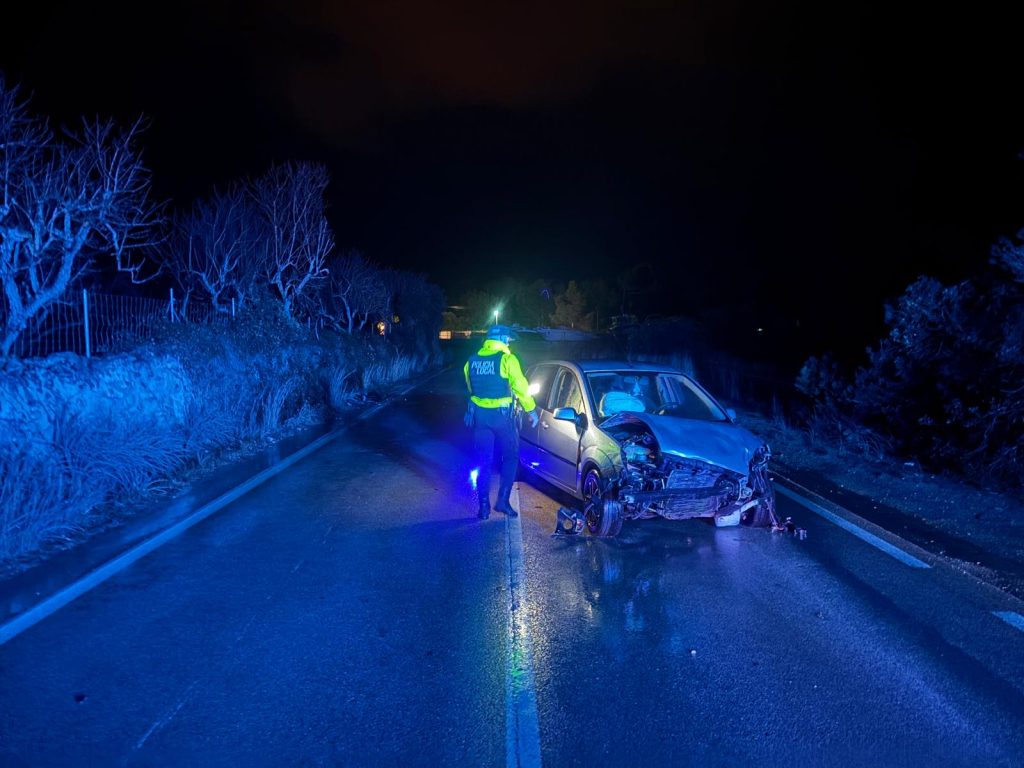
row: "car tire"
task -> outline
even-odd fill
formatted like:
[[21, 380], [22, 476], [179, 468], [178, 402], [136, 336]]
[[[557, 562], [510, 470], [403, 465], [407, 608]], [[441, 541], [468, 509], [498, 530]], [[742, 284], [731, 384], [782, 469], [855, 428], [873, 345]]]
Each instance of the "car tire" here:
[[623, 512], [621, 503], [616, 500], [604, 498], [603, 483], [599, 472], [595, 469], [590, 469], [585, 476], [582, 489], [584, 500], [584, 517], [587, 528], [590, 534], [602, 537], [615, 537], [621, 530], [623, 519]]
[[777, 520], [776, 509], [776, 499], [774, 487], [770, 481], [766, 481], [764, 485], [754, 497], [760, 500], [756, 506], [742, 514], [740, 521], [741, 525], [753, 527], [768, 527], [773, 525], [773, 521]]

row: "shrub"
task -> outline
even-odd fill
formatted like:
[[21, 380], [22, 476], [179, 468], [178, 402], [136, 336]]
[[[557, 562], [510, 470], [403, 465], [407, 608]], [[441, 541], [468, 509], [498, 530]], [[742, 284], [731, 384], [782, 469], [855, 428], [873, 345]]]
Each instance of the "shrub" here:
[[816, 419], [833, 418], [845, 432], [855, 434], [873, 451], [888, 449], [917, 458], [930, 466], [1017, 488], [1024, 487], [1021, 474], [1024, 469], [1024, 353], [1024, 290], [1023, 247], [1002, 239], [993, 249], [993, 270], [949, 287], [930, 277], [919, 277], [885, 313], [890, 333], [868, 352], [868, 364], [855, 371], [851, 384], [827, 358], [807, 360], [796, 386], [813, 400]]
[[5, 560], [38, 548], [48, 542], [67, 540], [86, 527], [93, 511], [107, 499], [130, 497], [150, 491], [177, 469], [185, 458], [180, 436], [173, 425], [163, 423], [129, 424], [117, 418], [87, 419], [64, 410], [57, 415], [50, 441], [7, 442], [0, 450], [0, 559]]
[[74, 470], [58, 452], [47, 446], [6, 443], [0, 451], [0, 560], [8, 561], [36, 549], [48, 538], [58, 538], [81, 526], [80, 519], [103, 500], [103, 490], [90, 476]]
[[[360, 399], [359, 392], [381, 391], [440, 361], [440, 353], [421, 351], [405, 354], [387, 340], [359, 340], [327, 331], [316, 334], [283, 316], [274, 301], [251, 301], [247, 313], [233, 322], [210, 324], [180, 323], [161, 327], [154, 342], [128, 355], [86, 361], [73, 355], [61, 360], [28, 362], [4, 374], [4, 406], [0, 418], [17, 417], [8, 429], [0, 430], [0, 560], [10, 563], [22, 555], [53, 544], [81, 539], [83, 532], [97, 523], [110, 502], [155, 490], [184, 467], [206, 464], [225, 450], [260, 445], [288, 428], [321, 420], [326, 410], [342, 410]], [[67, 404], [46, 415], [30, 409], [38, 402]]]
[[324, 373], [327, 404], [333, 410], [338, 411], [349, 405], [352, 401], [357, 390], [356, 373], [355, 367], [345, 360], [327, 366]]

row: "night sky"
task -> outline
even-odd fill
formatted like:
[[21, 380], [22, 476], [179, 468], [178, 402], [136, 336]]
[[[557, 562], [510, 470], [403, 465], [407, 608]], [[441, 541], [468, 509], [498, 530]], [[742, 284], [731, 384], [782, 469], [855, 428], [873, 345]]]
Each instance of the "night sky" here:
[[830, 349], [859, 352], [883, 333], [882, 307], [921, 272], [951, 282], [982, 269], [992, 240], [1024, 228], [1024, 101], [1019, 19], [972, 2], [944, 12], [931, 3], [711, 2], [655, 3], [293, 2], [186, 2], [113, 10], [86, 4], [29, 3], [17, 25], [9, 16], [0, 32], [0, 71], [33, 94], [32, 106], [61, 124], [95, 112], [127, 121], [141, 113], [151, 120], [144, 147], [159, 195], [183, 207], [216, 184], [264, 171], [271, 161], [310, 159], [325, 162], [331, 171], [330, 216], [339, 246], [358, 248], [381, 263], [424, 272], [444, 288], [450, 301], [496, 276], [565, 280], [615, 276], [637, 262], [652, 262], [661, 285], [675, 288], [652, 312], [699, 315], [725, 307], [743, 328], [762, 326], [796, 358]]

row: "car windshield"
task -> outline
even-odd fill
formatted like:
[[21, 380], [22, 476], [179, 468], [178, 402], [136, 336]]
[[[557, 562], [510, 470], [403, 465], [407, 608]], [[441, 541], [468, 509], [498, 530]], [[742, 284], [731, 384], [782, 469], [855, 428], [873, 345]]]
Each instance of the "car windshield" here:
[[690, 419], [710, 421], [726, 421], [727, 417], [723, 410], [685, 376], [667, 372], [627, 370], [623, 371], [596, 371], [585, 374], [600, 419], [625, 411], [654, 413]]

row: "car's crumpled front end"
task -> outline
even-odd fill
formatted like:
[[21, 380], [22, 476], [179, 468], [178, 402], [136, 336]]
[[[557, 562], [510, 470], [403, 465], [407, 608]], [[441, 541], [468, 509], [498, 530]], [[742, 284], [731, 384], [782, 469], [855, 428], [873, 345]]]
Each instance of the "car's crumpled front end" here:
[[[771, 449], [748, 432], [731, 424], [677, 424], [683, 420], [640, 414], [622, 414], [602, 424], [602, 429], [616, 438], [621, 448], [621, 470], [615, 484], [616, 495], [627, 518], [663, 517], [676, 520], [700, 517], [714, 518], [717, 525], [771, 525], [774, 519], [774, 493], [768, 471]], [[722, 458], [723, 463], [708, 461], [703, 457], [711, 453]]]
[[749, 482], [754, 499], [759, 503], [755, 506], [745, 506], [741, 514], [740, 522], [746, 525], [757, 526], [769, 526], [778, 527], [778, 519], [776, 513], [774, 489], [769, 472], [769, 465], [771, 457], [771, 451], [768, 445], [764, 444], [756, 451], [750, 462]]

